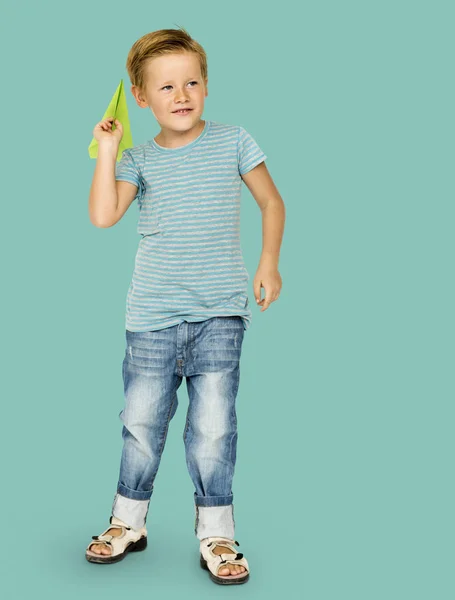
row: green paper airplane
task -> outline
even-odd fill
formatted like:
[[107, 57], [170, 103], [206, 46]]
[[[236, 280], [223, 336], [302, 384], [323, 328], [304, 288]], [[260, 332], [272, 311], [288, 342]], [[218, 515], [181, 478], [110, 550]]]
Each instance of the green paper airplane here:
[[[110, 102], [108, 107], [101, 120], [111, 117], [113, 117], [121, 122], [123, 129], [123, 136], [119, 146], [117, 157], [118, 162], [121, 158], [122, 154], [124, 150], [133, 146], [131, 130], [128, 115], [127, 103], [123, 84], [123, 80], [122, 78]], [[88, 148], [90, 158], [97, 158], [98, 154], [98, 142], [94, 137]], [[113, 124], [113, 129], [115, 129], [115, 124]]]

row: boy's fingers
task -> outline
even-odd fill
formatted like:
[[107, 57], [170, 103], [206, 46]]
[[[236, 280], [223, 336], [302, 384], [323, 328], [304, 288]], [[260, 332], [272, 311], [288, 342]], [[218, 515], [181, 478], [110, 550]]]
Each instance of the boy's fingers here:
[[266, 291], [265, 297], [263, 303], [263, 310], [267, 309], [271, 304], [273, 302], [271, 293], [270, 291], [268, 292]]
[[261, 297], [261, 281], [253, 286], [254, 295], [257, 302], [259, 302]]

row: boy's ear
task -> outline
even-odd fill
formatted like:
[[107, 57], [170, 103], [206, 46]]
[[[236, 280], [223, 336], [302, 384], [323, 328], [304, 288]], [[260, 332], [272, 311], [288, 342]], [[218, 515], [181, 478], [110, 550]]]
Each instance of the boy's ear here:
[[143, 99], [142, 92], [134, 85], [132, 85], [131, 89], [131, 93], [132, 93], [139, 107], [144, 108], [148, 106], [147, 102]]

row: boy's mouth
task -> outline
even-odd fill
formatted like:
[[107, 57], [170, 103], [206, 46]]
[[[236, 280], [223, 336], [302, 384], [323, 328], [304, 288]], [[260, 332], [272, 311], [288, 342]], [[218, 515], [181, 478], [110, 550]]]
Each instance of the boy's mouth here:
[[173, 114], [183, 114], [183, 115], [187, 114], [194, 109], [179, 109], [181, 110], [173, 111]]

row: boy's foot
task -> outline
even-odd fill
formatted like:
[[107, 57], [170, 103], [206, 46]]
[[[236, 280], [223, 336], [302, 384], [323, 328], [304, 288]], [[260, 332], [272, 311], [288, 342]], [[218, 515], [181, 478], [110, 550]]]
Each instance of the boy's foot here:
[[[241, 565], [234, 565], [229, 563], [224, 567], [219, 567], [218, 574], [223, 576], [233, 574], [239, 574], [244, 573], [246, 569]], [[233, 552], [228, 548], [224, 547], [217, 544], [214, 548], [212, 548], [213, 553], [219, 555], [223, 553], [228, 553]]]
[[88, 561], [94, 563], [103, 563], [108, 564], [122, 560], [130, 552], [143, 551], [147, 546], [147, 531], [145, 526], [137, 530], [129, 526], [121, 520], [111, 515], [110, 520], [110, 526], [102, 534], [92, 537], [92, 540], [87, 547], [85, 555]]
[[248, 562], [242, 552], [238, 552], [236, 546], [239, 547], [239, 542], [233, 539], [219, 536], [209, 536], [201, 540], [199, 548], [200, 554], [200, 566], [209, 572], [210, 579], [216, 583], [222, 585], [245, 584], [249, 579], [250, 575]]
[[[112, 551], [111, 547], [104, 543], [100, 543], [96, 544], [92, 544], [89, 549], [93, 552], [97, 554], [104, 555], [110, 555]], [[109, 529], [106, 533], [107, 535], [120, 536], [122, 533], [122, 529], [117, 527]]]
[[[219, 574], [222, 575], [239, 574], [245, 571], [245, 568], [241, 565], [236, 565], [228, 564], [227, 566], [219, 569]], [[90, 550], [98, 554], [108, 555], [111, 554], [111, 548], [104, 543], [102, 544], [95, 544], [91, 546]], [[217, 545], [213, 549], [213, 553], [219, 555], [223, 553], [229, 553], [230, 549], [223, 546]], [[111, 528], [105, 533], [108, 535], [119, 536], [122, 532], [122, 528]]]

